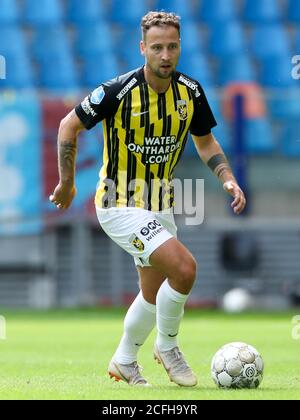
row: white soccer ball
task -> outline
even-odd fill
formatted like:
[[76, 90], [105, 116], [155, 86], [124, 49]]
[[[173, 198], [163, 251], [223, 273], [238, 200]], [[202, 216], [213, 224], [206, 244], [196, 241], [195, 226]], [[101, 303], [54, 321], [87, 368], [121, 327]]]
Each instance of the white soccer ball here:
[[233, 342], [223, 346], [217, 351], [212, 360], [211, 367], [211, 371], [212, 377], [217, 386], [221, 388], [233, 388], [237, 389], [246, 388], [257, 388], [261, 382], [263, 377], [264, 363], [262, 358], [258, 351], [255, 348], [248, 344], [240, 342]]
[[234, 288], [226, 293], [223, 297], [223, 308], [226, 312], [230, 312], [235, 313], [241, 312], [251, 308], [253, 303], [252, 298], [250, 294], [247, 290], [240, 288]]

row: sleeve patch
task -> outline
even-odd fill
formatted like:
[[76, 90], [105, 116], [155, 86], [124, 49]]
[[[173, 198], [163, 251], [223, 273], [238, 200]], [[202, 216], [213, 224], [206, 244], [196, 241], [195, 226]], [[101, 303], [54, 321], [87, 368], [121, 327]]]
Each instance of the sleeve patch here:
[[91, 97], [91, 103], [97, 105], [99, 105], [102, 101], [104, 99], [105, 93], [103, 86], [100, 86], [92, 92]]

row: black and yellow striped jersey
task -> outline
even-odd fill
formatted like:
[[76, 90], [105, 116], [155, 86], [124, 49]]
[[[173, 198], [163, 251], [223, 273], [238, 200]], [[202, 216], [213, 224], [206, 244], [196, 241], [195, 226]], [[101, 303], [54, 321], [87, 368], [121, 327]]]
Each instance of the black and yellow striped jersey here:
[[77, 115], [87, 129], [94, 127], [98, 122], [103, 121], [104, 140], [103, 165], [100, 171], [100, 181], [96, 192], [95, 203], [97, 208], [124, 207], [137, 207], [155, 211], [160, 211], [173, 206], [173, 194], [172, 181], [174, 169], [182, 155], [188, 136], [189, 129], [192, 135], [202, 136], [210, 133], [211, 129], [216, 123], [203, 90], [198, 82], [179, 72], [175, 72], [168, 90], [162, 94], [156, 93], [145, 80], [143, 67], [102, 84], [87, 97], [75, 109]]

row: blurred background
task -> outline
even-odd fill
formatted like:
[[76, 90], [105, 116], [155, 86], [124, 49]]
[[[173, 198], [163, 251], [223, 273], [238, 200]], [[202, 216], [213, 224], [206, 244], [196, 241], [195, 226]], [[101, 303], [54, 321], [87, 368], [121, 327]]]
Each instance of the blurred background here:
[[[233, 288], [247, 292], [255, 308], [282, 309], [300, 304], [300, 40], [300, 0], [71, 0], [70, 0], [0, 0], [0, 306], [43, 308], [91, 305], [116, 305], [129, 304], [138, 291], [137, 276], [132, 259], [113, 243], [101, 230], [95, 218], [93, 199], [102, 160], [102, 125], [80, 136], [77, 166], [77, 181], [78, 193], [71, 210], [60, 214], [47, 200], [57, 183], [57, 164], [56, 141], [59, 122], [85, 95], [104, 81], [144, 64], [139, 50], [141, 16], [151, 10], [173, 11], [181, 16], [182, 30], [182, 55], [178, 69], [203, 84], [218, 123], [214, 133], [227, 155], [248, 198], [248, 211], [244, 216], [236, 217], [231, 214], [229, 198], [223, 193], [221, 185], [200, 161], [190, 139], [176, 174], [178, 178], [205, 178], [205, 217], [202, 226], [185, 226], [184, 217], [178, 217], [179, 238], [194, 254], [199, 264], [198, 279], [189, 301], [190, 306], [213, 307], [221, 305], [224, 293]], [[245, 299], [245, 295], [237, 294], [232, 301]]]

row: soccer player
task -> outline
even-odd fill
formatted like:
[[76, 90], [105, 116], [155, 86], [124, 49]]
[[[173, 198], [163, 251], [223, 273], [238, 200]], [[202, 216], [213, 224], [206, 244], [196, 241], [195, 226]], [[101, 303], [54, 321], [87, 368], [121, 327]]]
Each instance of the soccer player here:
[[196, 261], [189, 251], [176, 237], [176, 227], [172, 213], [173, 197], [172, 177], [174, 169], [180, 159], [190, 131], [200, 157], [221, 181], [225, 190], [233, 197], [232, 206], [235, 213], [240, 215], [245, 205], [245, 197], [236, 180], [221, 147], [211, 132], [216, 123], [203, 90], [199, 83], [176, 70], [180, 52], [180, 20], [175, 14], [163, 12], [150, 12], [142, 18], [142, 40], [140, 44], [141, 53], [145, 58], [145, 65], [100, 85], [63, 119], [59, 127], [58, 142], [59, 182], [49, 199], [60, 209], [68, 209], [76, 193], [75, 180], [75, 165], [78, 133], [84, 128], [90, 129], [103, 120], [104, 140], [103, 164], [95, 199], [97, 215], [102, 228], [112, 240], [134, 257], [139, 276], [140, 292], [128, 310], [124, 322], [124, 333], [108, 368], [109, 375], [117, 380], [121, 379], [132, 385], [148, 385], [147, 381], [141, 374], [137, 361], [137, 353], [154, 327], [157, 326], [157, 336], [154, 348], [154, 357], [165, 369], [171, 381], [182, 386], [193, 386], [197, 384], [197, 377], [185, 360], [183, 353], [179, 350], [177, 338], [185, 304], [191, 291], [196, 275]]

